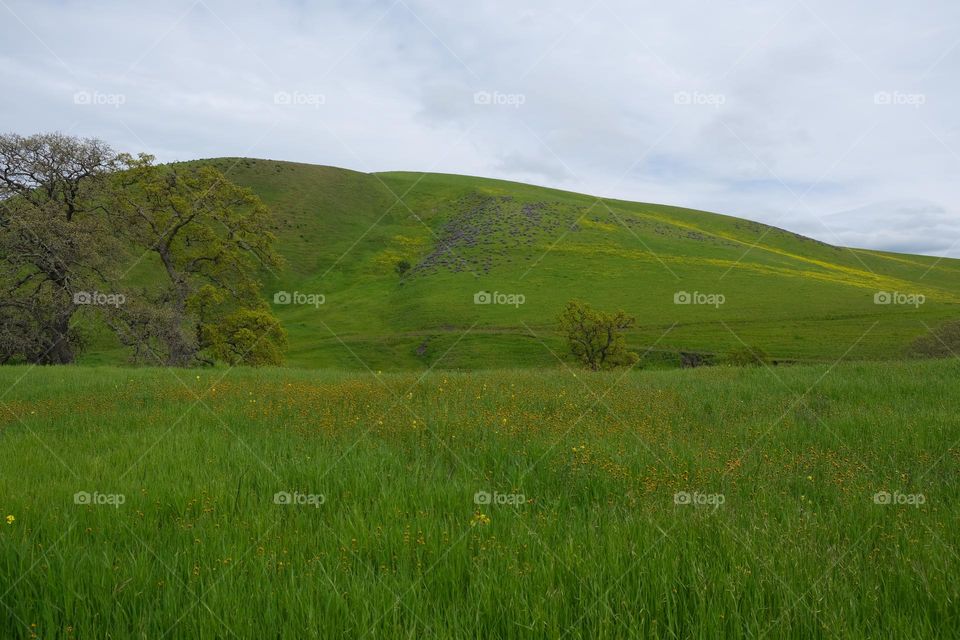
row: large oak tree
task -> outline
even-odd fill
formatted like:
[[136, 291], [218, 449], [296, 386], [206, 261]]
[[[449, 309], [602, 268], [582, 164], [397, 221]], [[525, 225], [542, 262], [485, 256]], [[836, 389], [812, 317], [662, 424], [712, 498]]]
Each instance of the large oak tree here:
[[38, 364], [60, 364], [73, 362], [80, 338], [70, 323], [76, 311], [74, 294], [95, 288], [96, 284], [109, 278], [108, 272], [118, 261], [120, 246], [103, 209], [101, 195], [108, 176], [120, 166], [118, 156], [103, 141], [85, 140], [54, 133], [24, 137], [14, 134], [0, 135], [0, 362], [19, 359]]
[[161, 264], [164, 284], [153, 291], [144, 291], [123, 313], [127, 340], [135, 346], [147, 346], [168, 365], [181, 366], [219, 360], [235, 364], [280, 364], [286, 334], [261, 296], [260, 274], [280, 268], [282, 260], [273, 248], [274, 237], [269, 228], [269, 213], [262, 201], [249, 190], [233, 185], [222, 172], [212, 167], [194, 164], [155, 165], [149, 155], [125, 159], [131, 168], [117, 176], [113, 209], [122, 219], [126, 234], [139, 246], [144, 248]]
[[[234, 185], [217, 169], [197, 164], [155, 165], [151, 156], [118, 154], [100, 140], [83, 140], [59, 134], [27, 136], [0, 135], [0, 363], [23, 361], [41, 364], [72, 363], [82, 341], [72, 322], [78, 312], [77, 297], [93, 291], [118, 293], [123, 282], [125, 304], [99, 307], [83, 317], [99, 317], [142, 362], [182, 366], [220, 361], [235, 364], [280, 364], [286, 343], [284, 331], [260, 294], [260, 276], [280, 267], [266, 207], [252, 192]], [[141, 287], [133, 294], [128, 276], [141, 261], [159, 268], [133, 278]]]

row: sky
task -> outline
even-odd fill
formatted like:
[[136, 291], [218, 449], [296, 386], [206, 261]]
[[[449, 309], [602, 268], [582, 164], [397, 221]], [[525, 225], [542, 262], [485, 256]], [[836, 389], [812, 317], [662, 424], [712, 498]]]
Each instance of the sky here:
[[117, 150], [152, 153], [162, 162], [233, 155], [339, 166], [362, 171], [430, 171], [504, 178], [603, 196], [697, 208], [760, 221], [835, 244], [960, 258], [960, 4], [954, 0], [647, 1], [625, 0], [443, 2], [420, 0], [130, 1], [0, 0], [0, 131], [27, 134], [52, 130], [109, 141]]

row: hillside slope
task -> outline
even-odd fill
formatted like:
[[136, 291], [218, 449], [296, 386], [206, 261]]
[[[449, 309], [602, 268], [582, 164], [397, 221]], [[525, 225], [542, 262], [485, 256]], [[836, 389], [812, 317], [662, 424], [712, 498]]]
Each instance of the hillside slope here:
[[[269, 276], [265, 293], [323, 294], [324, 304], [274, 304], [290, 336], [290, 366], [401, 369], [437, 364], [445, 368], [557, 366], [564, 346], [553, 325], [565, 302], [577, 297], [603, 309], [625, 309], [639, 320], [628, 341], [651, 365], [675, 363], [680, 349], [720, 354], [746, 343], [759, 346], [780, 360], [831, 361], [841, 358], [896, 359], [916, 336], [960, 313], [960, 261], [836, 247], [747, 220], [668, 206], [618, 201], [498, 180], [441, 174], [397, 173], [366, 174], [337, 168], [263, 160], [228, 158], [202, 161], [216, 165], [238, 183], [254, 190], [274, 211], [280, 251], [289, 263], [282, 273]], [[499, 300], [523, 304], [474, 304], [477, 292], [499, 293]], [[878, 292], [897, 293], [892, 304], [875, 304]], [[402, 279], [394, 270], [401, 259], [413, 266]], [[708, 304], [675, 304], [685, 296]], [[923, 295], [924, 303], [916, 306], [907, 296]]]

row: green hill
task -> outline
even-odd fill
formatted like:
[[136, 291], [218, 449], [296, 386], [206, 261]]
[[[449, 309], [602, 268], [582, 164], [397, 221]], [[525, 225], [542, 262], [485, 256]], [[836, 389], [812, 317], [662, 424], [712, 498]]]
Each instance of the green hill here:
[[[218, 166], [235, 182], [253, 189], [276, 215], [275, 231], [288, 267], [281, 273], [268, 275], [264, 293], [323, 294], [323, 304], [274, 304], [275, 311], [290, 334], [289, 365], [383, 370], [416, 368], [555, 367], [565, 355], [563, 341], [555, 332], [555, 318], [567, 300], [578, 297], [601, 309], [623, 309], [636, 316], [639, 324], [629, 337], [630, 346], [644, 354], [646, 366], [675, 366], [679, 350], [719, 354], [748, 343], [783, 361], [834, 361], [840, 358], [889, 359], [901, 357], [911, 340], [960, 313], [960, 261], [837, 247], [747, 220], [683, 208], [606, 199], [511, 182], [463, 176], [401, 172], [367, 174], [337, 168], [263, 160], [228, 158], [202, 161]], [[85, 357], [89, 363], [114, 360], [115, 350], [94, 350]], [[502, 304], [474, 304], [477, 292], [497, 293]], [[401, 259], [413, 266], [402, 279], [394, 270]], [[682, 292], [706, 304], [675, 304]], [[875, 295], [890, 293], [894, 304], [876, 304]], [[149, 265], [142, 265], [130, 278], [148, 277]], [[907, 296], [924, 296], [919, 306]]]

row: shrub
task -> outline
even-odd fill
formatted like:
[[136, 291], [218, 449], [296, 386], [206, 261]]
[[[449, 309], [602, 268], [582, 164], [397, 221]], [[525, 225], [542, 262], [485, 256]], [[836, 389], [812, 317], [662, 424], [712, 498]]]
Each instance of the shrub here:
[[725, 363], [736, 366], [760, 366], [768, 364], [770, 359], [768, 355], [762, 348], [743, 345], [743, 346], [729, 351], [724, 359]]
[[908, 355], [920, 358], [945, 358], [960, 355], [960, 321], [955, 320], [946, 323], [915, 340], [908, 350]]
[[635, 324], [635, 318], [628, 316], [622, 310], [612, 314], [595, 310], [585, 303], [578, 301], [572, 301], [567, 304], [559, 319], [561, 327], [567, 337], [570, 350], [584, 365], [594, 370], [608, 369], [620, 366], [634, 366], [639, 360], [638, 355], [627, 350], [623, 332]]

